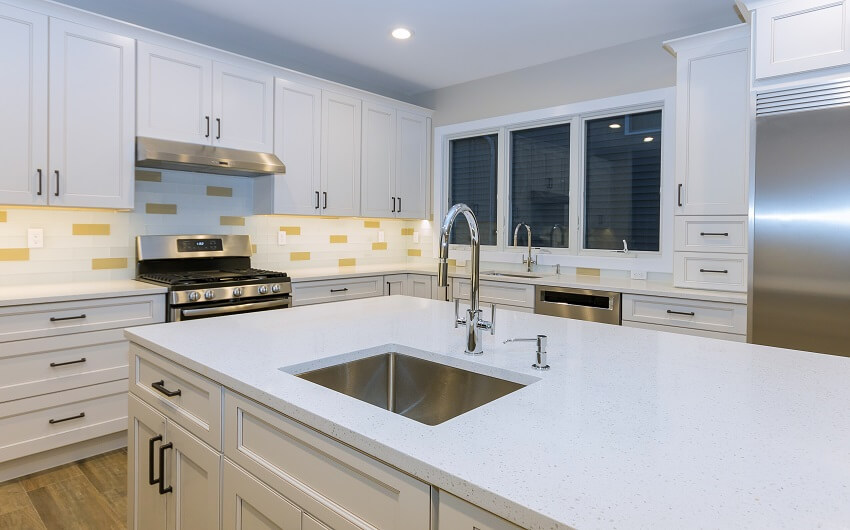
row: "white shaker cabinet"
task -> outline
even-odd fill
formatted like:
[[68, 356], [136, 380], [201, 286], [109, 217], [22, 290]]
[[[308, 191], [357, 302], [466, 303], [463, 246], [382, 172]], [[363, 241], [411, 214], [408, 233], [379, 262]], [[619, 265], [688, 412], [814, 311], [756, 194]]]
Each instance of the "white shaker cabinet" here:
[[396, 217], [405, 218], [428, 219], [428, 198], [430, 191], [430, 185], [428, 173], [428, 141], [429, 119], [424, 116], [398, 110], [397, 114], [395, 192], [398, 202]]
[[0, 173], [0, 204], [46, 204], [47, 141], [48, 57], [48, 17], [26, 10], [0, 4], [0, 62], [3, 66], [3, 80], [0, 86], [0, 153], [4, 168]]
[[214, 144], [226, 147], [264, 152], [270, 152], [274, 149], [273, 126], [274, 78], [266, 73], [215, 61], [213, 65], [213, 113], [215, 117], [214, 132]]
[[295, 530], [302, 529], [302, 511], [266, 485], [226, 460], [223, 471], [222, 492], [222, 530]]
[[324, 91], [322, 95], [321, 166], [321, 214], [335, 216], [360, 216], [360, 199], [361, 117], [362, 100], [340, 94]]

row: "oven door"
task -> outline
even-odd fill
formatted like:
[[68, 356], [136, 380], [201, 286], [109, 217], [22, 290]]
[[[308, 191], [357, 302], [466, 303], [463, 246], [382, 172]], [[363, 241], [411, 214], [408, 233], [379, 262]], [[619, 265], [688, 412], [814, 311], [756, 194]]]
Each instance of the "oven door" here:
[[287, 296], [273, 299], [266, 299], [259, 301], [250, 301], [213, 305], [205, 304], [190, 306], [171, 306], [169, 313], [169, 321], [182, 321], [226, 315], [278, 309], [291, 307], [292, 303], [291, 297]]

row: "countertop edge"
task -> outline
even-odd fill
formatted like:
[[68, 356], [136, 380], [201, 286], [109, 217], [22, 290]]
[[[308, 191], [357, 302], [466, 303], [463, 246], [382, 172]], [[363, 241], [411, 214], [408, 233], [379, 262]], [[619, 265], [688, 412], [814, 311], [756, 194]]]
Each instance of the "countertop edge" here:
[[[15, 286], [10, 288], [13, 292], [19, 291], [22, 295], [8, 294], [4, 291], [0, 297], [0, 307], [5, 307], [95, 299], [164, 294], [168, 290], [164, 287], [133, 280], [111, 280], [113, 281], [71, 283]], [[44, 294], [39, 294], [42, 290]]]

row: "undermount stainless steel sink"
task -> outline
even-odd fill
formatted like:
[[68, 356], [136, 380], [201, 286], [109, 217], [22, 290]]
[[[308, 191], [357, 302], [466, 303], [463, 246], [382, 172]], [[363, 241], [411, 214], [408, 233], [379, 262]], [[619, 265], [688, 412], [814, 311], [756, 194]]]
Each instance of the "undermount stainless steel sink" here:
[[534, 279], [541, 278], [544, 276], [540, 274], [521, 272], [508, 272], [490, 271], [486, 271], [481, 273], [482, 276], [512, 277], [519, 278], [527, 278]]
[[428, 425], [436, 425], [474, 409], [522, 388], [526, 385], [395, 352], [389, 352], [297, 374], [298, 377]]

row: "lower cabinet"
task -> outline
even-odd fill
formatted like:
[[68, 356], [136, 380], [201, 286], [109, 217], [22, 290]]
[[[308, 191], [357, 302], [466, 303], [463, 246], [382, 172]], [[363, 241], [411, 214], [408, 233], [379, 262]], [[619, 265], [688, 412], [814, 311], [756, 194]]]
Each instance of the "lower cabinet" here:
[[441, 491], [439, 497], [438, 520], [437, 529], [442, 530], [521, 530], [521, 528], [493, 514], [450, 494]]
[[428, 275], [412, 274], [400, 274], [396, 275], [389, 275], [384, 277], [384, 295], [401, 295], [431, 299], [432, 297], [432, 277]]
[[299, 306], [347, 300], [383, 296], [385, 289], [382, 276], [361, 277], [327, 280], [292, 282], [293, 295], [293, 306]]
[[622, 325], [626, 327], [649, 329], [743, 342], [746, 342], [747, 322], [747, 305], [743, 304], [640, 295], [624, 294], [622, 301]]
[[[255, 478], [240, 469], [225, 459], [222, 476], [222, 530], [252, 530], [269, 529], [295, 530], [305, 528], [302, 522], [302, 511], [283, 497]], [[320, 525], [312, 528], [322, 528]]]

